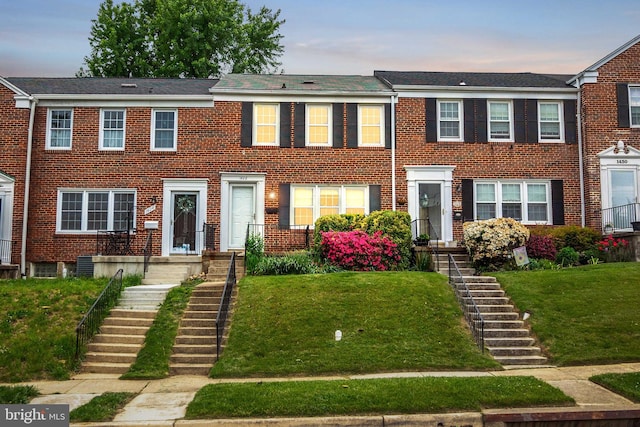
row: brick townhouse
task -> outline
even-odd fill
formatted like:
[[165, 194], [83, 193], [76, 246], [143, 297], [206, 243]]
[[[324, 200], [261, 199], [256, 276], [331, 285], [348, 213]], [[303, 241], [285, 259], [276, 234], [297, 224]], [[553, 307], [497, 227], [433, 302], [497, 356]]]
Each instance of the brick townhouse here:
[[0, 242], [15, 242], [2, 252], [4, 264], [20, 265], [21, 274], [39, 274], [59, 262], [74, 263], [79, 255], [100, 253], [99, 236], [126, 229], [128, 254], [139, 254], [148, 229], [155, 229], [153, 255], [198, 254], [212, 243], [222, 252], [243, 248], [248, 223], [280, 231], [264, 242], [275, 249], [287, 249], [287, 235], [304, 229], [322, 215], [332, 213], [367, 213], [380, 209], [407, 210], [415, 221], [414, 234], [428, 232], [432, 238], [453, 244], [461, 238], [463, 221], [505, 216], [513, 217], [529, 225], [586, 225], [599, 229], [610, 221], [618, 229], [629, 229], [637, 201], [640, 148], [640, 48], [637, 37], [577, 75], [547, 75], [527, 73], [463, 73], [377, 71], [371, 76], [293, 75], [227, 75], [220, 79], [0, 78]]

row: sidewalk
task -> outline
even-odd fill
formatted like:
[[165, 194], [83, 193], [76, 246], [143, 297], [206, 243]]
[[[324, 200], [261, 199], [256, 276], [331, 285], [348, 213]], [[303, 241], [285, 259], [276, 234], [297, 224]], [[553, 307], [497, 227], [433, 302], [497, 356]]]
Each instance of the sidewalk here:
[[[303, 419], [235, 420], [183, 420], [187, 406], [200, 388], [210, 384], [237, 382], [251, 382], [391, 378], [395, 377], [476, 376], [533, 376], [561, 390], [576, 401], [576, 407], [566, 408], [549, 408], [494, 410], [484, 412], [494, 414], [554, 411], [565, 412], [590, 410], [599, 411], [640, 411], [640, 406], [589, 381], [590, 376], [603, 373], [623, 373], [640, 371], [640, 363], [595, 366], [530, 368], [485, 372], [420, 372], [296, 378], [213, 379], [201, 376], [176, 376], [158, 380], [119, 380], [117, 376], [105, 374], [79, 374], [71, 380], [20, 383], [37, 387], [42, 395], [29, 402], [35, 404], [69, 404], [71, 410], [106, 392], [132, 392], [138, 394], [112, 422], [73, 424], [88, 426], [182, 426], [227, 425], [273, 425], [300, 426], [323, 425], [382, 425], [383, 416], [359, 417], [338, 417]], [[384, 425], [436, 425], [439, 421], [447, 425], [463, 425], [482, 426], [482, 413], [463, 413], [459, 414], [437, 414], [402, 416], [384, 416]]]

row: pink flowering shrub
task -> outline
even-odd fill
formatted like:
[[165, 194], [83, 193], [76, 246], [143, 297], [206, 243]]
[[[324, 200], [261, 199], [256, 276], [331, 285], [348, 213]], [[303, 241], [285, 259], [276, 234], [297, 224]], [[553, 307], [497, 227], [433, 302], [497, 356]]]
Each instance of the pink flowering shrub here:
[[535, 258], [541, 258], [551, 260], [555, 260], [557, 251], [552, 236], [547, 236], [532, 234], [526, 244], [527, 252], [528, 256]]
[[630, 261], [632, 257], [632, 251], [628, 241], [622, 238], [615, 238], [611, 235], [596, 243], [596, 245], [601, 254], [601, 257], [607, 262], [621, 262]]
[[347, 270], [364, 271], [382, 271], [395, 269], [401, 259], [397, 246], [390, 238], [383, 236], [380, 230], [371, 235], [361, 230], [339, 232], [335, 231], [322, 232], [320, 248], [323, 256], [331, 264]]

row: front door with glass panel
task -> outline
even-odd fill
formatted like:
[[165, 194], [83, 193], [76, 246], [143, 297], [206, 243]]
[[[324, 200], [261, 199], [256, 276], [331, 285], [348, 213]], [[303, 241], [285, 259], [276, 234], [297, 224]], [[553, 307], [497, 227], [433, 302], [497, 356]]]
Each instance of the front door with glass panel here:
[[637, 199], [637, 191], [636, 184], [637, 180], [635, 170], [610, 170], [610, 205], [613, 209], [613, 224], [614, 228], [619, 229], [631, 228], [631, 221], [637, 221], [634, 214], [635, 206]]
[[251, 185], [231, 185], [230, 190], [230, 227], [228, 247], [235, 249], [244, 248], [247, 229], [247, 225], [255, 222], [255, 186]]
[[196, 243], [197, 235], [196, 231], [198, 207], [198, 194], [186, 192], [172, 192], [172, 216], [171, 221], [172, 227], [172, 252], [177, 254], [182, 253], [191, 253], [197, 249]]
[[441, 240], [443, 237], [442, 222], [442, 183], [418, 183], [418, 228], [416, 237], [418, 238], [422, 235], [429, 235], [430, 240]]

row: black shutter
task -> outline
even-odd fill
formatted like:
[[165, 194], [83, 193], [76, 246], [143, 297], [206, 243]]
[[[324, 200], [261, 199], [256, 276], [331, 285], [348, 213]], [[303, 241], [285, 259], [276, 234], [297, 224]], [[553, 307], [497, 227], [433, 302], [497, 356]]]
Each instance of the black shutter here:
[[290, 225], [290, 184], [286, 183], [280, 183], [279, 186], [279, 228], [288, 228]]
[[426, 132], [426, 142], [437, 142], [437, 130], [438, 122], [436, 104], [436, 98], [425, 98], [425, 110]]
[[376, 211], [381, 210], [381, 185], [369, 185], [369, 213]]
[[343, 148], [344, 130], [344, 118], [344, 103], [334, 103], [332, 107], [332, 111], [333, 119], [332, 117], [333, 135], [333, 148]]
[[564, 211], [563, 188], [563, 180], [552, 180], [551, 183], [552, 210], [552, 221], [553, 225], [565, 225], [564, 216]]
[[618, 127], [625, 128], [630, 128], [629, 105], [629, 99], [628, 84], [624, 83], [617, 83], [617, 99]]
[[521, 143], [528, 142], [526, 132], [527, 131], [525, 117], [525, 99], [513, 99], [514, 111], [514, 133], [516, 143]]
[[463, 222], [472, 221], [474, 220], [474, 208], [473, 204], [474, 194], [473, 179], [462, 179], [462, 206]]
[[391, 104], [385, 104], [384, 108], [385, 142], [385, 148], [390, 149], [392, 144], [391, 131], [392, 126], [391, 121]]
[[253, 102], [243, 102], [241, 109], [241, 141], [240, 143], [241, 147], [251, 147], [252, 145], [253, 111]]
[[538, 104], [537, 100], [526, 100], [525, 109], [526, 107], [526, 142], [532, 143], [536, 143], [539, 141], [538, 132]]
[[464, 141], [470, 143], [476, 142], [475, 133], [475, 108], [473, 99], [466, 99], [463, 101], [464, 117]]
[[306, 144], [305, 141], [305, 122], [306, 109], [304, 103], [296, 103], [294, 106], [294, 147], [299, 148], [304, 148]]
[[577, 113], [576, 100], [565, 100], [564, 103], [565, 141], [568, 144], [573, 144], [577, 143]]
[[279, 122], [280, 141], [279, 146], [282, 148], [291, 148], [291, 104], [283, 102], [280, 105], [280, 124]]
[[476, 115], [474, 120], [476, 129], [477, 142], [482, 143], [488, 143], [487, 124], [487, 99], [475, 99], [476, 107]]
[[346, 107], [347, 133], [347, 148], [358, 148], [358, 108], [357, 104], [353, 103], [348, 103]]

